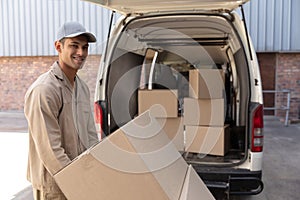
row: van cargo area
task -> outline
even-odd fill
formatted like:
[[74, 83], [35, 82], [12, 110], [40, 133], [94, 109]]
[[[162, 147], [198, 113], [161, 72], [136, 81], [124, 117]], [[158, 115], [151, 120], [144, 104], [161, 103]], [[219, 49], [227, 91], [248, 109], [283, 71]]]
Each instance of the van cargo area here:
[[[263, 190], [262, 173], [263, 149], [263, 99], [259, 66], [253, 45], [248, 33], [242, 5], [250, 0], [217, 0], [203, 1], [199, 0], [183, 1], [146, 0], [132, 1], [114, 1], [86, 0], [112, 10], [109, 32], [105, 50], [101, 58], [95, 92], [95, 113], [97, 129], [101, 136], [109, 135], [146, 112], [150, 113], [153, 118], [151, 122], [160, 124], [160, 128], [171, 140], [175, 147], [188, 164], [191, 164], [199, 176], [210, 190], [221, 189], [226, 195], [235, 194], [258, 194]], [[115, 11], [122, 15], [114, 25]], [[155, 135], [158, 131], [146, 128], [150, 132]], [[241, 16], [234, 11], [240, 7]]]
[[[145, 104], [161, 104], [163, 112], [161, 117], [170, 118], [182, 118], [183, 128], [182, 144], [183, 148], [179, 149], [186, 160], [191, 164], [222, 166], [226, 165], [231, 166], [240, 164], [246, 159], [249, 146], [249, 130], [248, 124], [250, 89], [248, 66], [244, 48], [232, 24], [235, 19], [235, 15], [220, 15], [196, 14], [175, 15], [169, 15], [146, 17], [139, 17], [127, 22], [127, 26], [123, 29], [120, 37], [116, 38], [115, 48], [110, 52], [113, 56], [107, 71], [107, 80], [104, 79], [108, 87], [106, 93], [109, 104], [107, 105], [108, 119], [103, 119], [109, 123], [108, 127], [102, 127], [106, 135], [111, 133], [137, 116]], [[208, 147], [204, 147], [210, 136], [215, 139], [215, 143], [220, 146], [211, 153], [214, 144]], [[171, 96], [166, 91], [176, 91]], [[163, 103], [171, 108], [164, 107]], [[158, 94], [159, 91], [166, 92]], [[216, 143], [218, 138], [220, 144]]]

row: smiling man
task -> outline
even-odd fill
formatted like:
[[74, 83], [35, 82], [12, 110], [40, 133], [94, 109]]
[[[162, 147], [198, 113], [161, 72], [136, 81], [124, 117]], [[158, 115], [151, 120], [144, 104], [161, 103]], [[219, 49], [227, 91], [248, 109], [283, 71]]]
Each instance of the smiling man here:
[[94, 35], [86, 31], [82, 25], [76, 22], [67, 22], [58, 30], [55, 45], [59, 57], [57, 62], [52, 65], [49, 71], [41, 75], [29, 88], [25, 96], [24, 112], [28, 122], [29, 132], [29, 153], [27, 177], [32, 184], [33, 188], [33, 192], [35, 200], [57, 199], [62, 200], [66, 199], [64, 195], [55, 182], [53, 175], [68, 164], [85, 150], [98, 142], [98, 138], [96, 132], [93, 117], [91, 113], [90, 96], [88, 87], [77, 75], [78, 70], [82, 68], [88, 55], [89, 42], [97, 42]]

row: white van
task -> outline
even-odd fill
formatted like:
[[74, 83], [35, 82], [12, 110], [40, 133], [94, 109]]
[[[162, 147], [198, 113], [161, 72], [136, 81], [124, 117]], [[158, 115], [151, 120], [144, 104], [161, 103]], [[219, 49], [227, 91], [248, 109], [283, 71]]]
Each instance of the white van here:
[[[96, 85], [95, 98], [95, 115], [98, 126], [98, 130], [102, 136], [108, 135], [131, 120], [141, 112], [142, 102], [165, 102], [162, 108], [165, 118], [178, 118], [181, 125], [176, 125], [174, 133], [171, 125], [165, 131], [174, 136], [174, 141], [185, 160], [192, 165], [210, 190], [220, 189], [226, 191], [228, 195], [237, 194], [258, 194], [263, 190], [262, 173], [263, 145], [263, 111], [262, 84], [257, 59], [243, 19], [234, 11], [240, 7], [243, 16], [242, 5], [249, 0], [212, 0], [208, 1], [196, 0], [183, 1], [171, 0], [112, 0], [108, 1], [98, 0], [86, 0], [123, 14], [110, 32], [105, 52], [102, 56]], [[175, 116], [169, 113], [168, 106], [176, 109]], [[211, 141], [213, 129], [217, 130], [218, 136]], [[173, 97], [167, 95], [169, 90], [177, 100], [174, 105]], [[192, 140], [189, 132], [193, 132]]]

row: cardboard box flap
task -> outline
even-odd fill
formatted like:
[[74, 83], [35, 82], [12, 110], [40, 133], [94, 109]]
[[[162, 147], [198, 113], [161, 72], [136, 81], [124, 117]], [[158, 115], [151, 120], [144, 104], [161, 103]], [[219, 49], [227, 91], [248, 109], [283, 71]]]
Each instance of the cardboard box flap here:
[[197, 200], [201, 199], [206, 200], [215, 200], [214, 196], [211, 193], [195, 171], [191, 165], [190, 166], [189, 164], [187, 173], [182, 190], [180, 198], [180, 200]]
[[[102, 141], [100, 145], [95, 146], [89, 153], [96, 159], [104, 165], [110, 168], [120, 171], [131, 173], [144, 173], [149, 171], [146, 165], [141, 159], [139, 154], [137, 154], [125, 135], [123, 134], [113, 134]], [[135, 163], [134, 165], [131, 163]]]
[[181, 117], [177, 117], [179, 118], [156, 118], [156, 119], [170, 139], [173, 143], [179, 152], [180, 151], [184, 151], [184, 133], [183, 118]]
[[[137, 160], [142, 159], [144, 166], [142, 165], [130, 166], [134, 168], [131, 171], [136, 173], [141, 172], [153, 172], [167, 166], [182, 157], [181, 156], [160, 125], [155, 118], [150, 115], [148, 111], [121, 127], [121, 128], [115, 132], [120, 132], [123, 134], [113, 134], [104, 140], [102, 145], [96, 146], [91, 152], [92, 155], [101, 162], [113, 164], [124, 166], [125, 163], [121, 161], [120, 157], [128, 159], [127, 163], [132, 162], [137, 162]], [[109, 155], [103, 153], [103, 148], [108, 149]]]

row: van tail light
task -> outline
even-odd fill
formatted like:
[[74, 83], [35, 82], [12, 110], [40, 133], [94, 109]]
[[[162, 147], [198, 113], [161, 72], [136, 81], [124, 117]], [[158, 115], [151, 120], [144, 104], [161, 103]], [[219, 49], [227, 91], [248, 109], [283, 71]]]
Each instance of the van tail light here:
[[98, 102], [95, 102], [94, 105], [94, 114], [95, 116], [96, 130], [99, 135], [98, 136], [101, 140], [103, 137], [103, 133], [102, 129], [103, 121], [103, 112], [102, 108]]
[[259, 105], [255, 110], [253, 115], [252, 124], [252, 128], [251, 147], [251, 151], [254, 152], [262, 152], [263, 150], [263, 137], [264, 139], [263, 130], [263, 125], [264, 127], [263, 120], [263, 105]]

